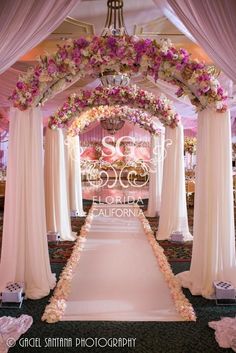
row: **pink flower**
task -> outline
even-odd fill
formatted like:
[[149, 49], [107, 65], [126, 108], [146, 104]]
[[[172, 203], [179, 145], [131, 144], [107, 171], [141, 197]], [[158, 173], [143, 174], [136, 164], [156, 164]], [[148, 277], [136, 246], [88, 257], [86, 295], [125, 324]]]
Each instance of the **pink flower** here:
[[17, 88], [21, 90], [24, 88], [24, 83], [22, 81], [18, 81], [17, 84]]

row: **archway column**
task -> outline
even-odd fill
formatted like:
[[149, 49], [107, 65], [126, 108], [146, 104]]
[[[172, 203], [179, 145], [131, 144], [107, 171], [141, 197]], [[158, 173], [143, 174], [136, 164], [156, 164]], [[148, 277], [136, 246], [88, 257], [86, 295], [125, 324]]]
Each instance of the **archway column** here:
[[71, 214], [75, 216], [85, 216], [85, 213], [83, 209], [82, 186], [81, 178], [80, 155], [80, 145], [79, 136], [74, 136], [72, 137], [68, 135], [65, 138], [67, 148], [66, 155], [67, 153], [68, 172], [67, 179], [68, 183], [69, 201], [69, 206]]
[[213, 293], [213, 281], [217, 280], [230, 281], [236, 286], [235, 234], [234, 225], [233, 192], [232, 169], [232, 152], [231, 137], [230, 114], [228, 110], [226, 113], [217, 113], [208, 109], [206, 109], [198, 114], [197, 149], [196, 183], [195, 196], [194, 221], [194, 230], [193, 251], [190, 271], [180, 273], [178, 276], [181, 282], [182, 286], [189, 288], [193, 295], [201, 295], [209, 299]]
[[45, 191], [46, 213], [47, 231], [59, 232], [61, 240], [67, 240], [71, 241], [75, 240], [75, 234], [72, 233], [71, 227], [69, 205], [67, 186], [67, 174], [66, 170], [67, 164], [65, 158], [65, 146], [63, 132], [61, 129], [54, 130], [47, 128], [45, 140], [45, 163], [44, 167], [45, 177]]
[[146, 216], [150, 217], [154, 217], [158, 215], [160, 211], [161, 203], [161, 198], [162, 182], [163, 172], [164, 150], [164, 144], [165, 136], [164, 131], [161, 131], [159, 135], [151, 135], [151, 150], [150, 154], [151, 162], [150, 170], [151, 168], [149, 183], [149, 193], [148, 208], [146, 214]]
[[7, 175], [5, 199], [3, 233], [0, 270], [0, 291], [4, 288], [8, 282], [20, 281], [25, 283], [25, 289], [27, 297], [33, 299], [38, 299], [47, 295], [55, 284], [55, 278], [51, 271], [49, 259], [46, 231], [44, 194], [43, 169], [43, 152], [42, 115], [39, 108], [32, 108], [23, 112], [17, 109], [11, 108], [10, 117], [9, 145]]
[[183, 127], [181, 123], [174, 129], [167, 126], [166, 128], [165, 143], [165, 154], [163, 174], [160, 215], [158, 232], [157, 233], [157, 239], [160, 240], [169, 239], [172, 232], [177, 231], [183, 233], [185, 241], [192, 240], [192, 236], [189, 231], [188, 222], [186, 201], [185, 180], [184, 157], [184, 146]]

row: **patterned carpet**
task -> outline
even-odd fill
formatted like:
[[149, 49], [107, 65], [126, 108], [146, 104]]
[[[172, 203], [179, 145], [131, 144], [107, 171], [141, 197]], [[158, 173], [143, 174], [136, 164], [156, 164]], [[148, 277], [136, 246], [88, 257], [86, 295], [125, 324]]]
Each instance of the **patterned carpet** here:
[[[168, 241], [159, 241], [160, 244], [164, 249], [165, 254], [170, 262], [189, 262], [191, 259], [192, 247], [192, 243], [188, 242], [184, 244], [180, 244], [172, 243]], [[70, 256], [75, 242], [66, 241], [61, 242], [53, 242], [49, 243], [49, 250], [50, 260], [52, 264], [61, 263], [66, 263]], [[71, 218], [72, 230], [78, 234], [79, 234], [81, 228], [84, 223], [86, 217], [78, 217], [74, 218]], [[156, 233], [158, 226], [158, 217], [153, 218], [149, 217], [148, 218], [152, 230]], [[189, 224], [190, 230], [192, 233], [193, 217], [193, 208], [189, 208], [188, 212], [189, 220]], [[3, 218], [3, 210], [0, 210], [0, 249], [1, 247], [2, 236]], [[87, 213], [91, 204], [86, 202], [84, 208]]]
[[[159, 243], [164, 249], [165, 254], [170, 262], [188, 262], [191, 260], [192, 246], [192, 242], [188, 242], [183, 244], [172, 243], [168, 241], [159, 241]], [[67, 241], [56, 243], [49, 243], [49, 249], [50, 259], [51, 263], [65, 263], [70, 256], [73, 248], [74, 243]], [[85, 217], [71, 218], [72, 230], [78, 234], [79, 234], [81, 226], [84, 224]], [[156, 217], [154, 218], [148, 217], [149, 222], [154, 233], [158, 230], [158, 218]], [[193, 221], [192, 219], [193, 211], [192, 207], [189, 211], [189, 221], [191, 232], [192, 230], [192, 225]], [[90, 206], [88, 204], [85, 208], [87, 213]]]

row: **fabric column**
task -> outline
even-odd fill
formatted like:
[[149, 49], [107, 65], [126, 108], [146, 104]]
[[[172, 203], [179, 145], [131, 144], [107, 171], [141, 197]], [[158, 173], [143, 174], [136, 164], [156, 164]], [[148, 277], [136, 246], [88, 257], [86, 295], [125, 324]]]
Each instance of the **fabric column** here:
[[37, 299], [46, 296], [55, 285], [55, 278], [51, 271], [48, 250], [46, 231], [44, 190], [43, 173], [43, 156], [42, 115], [39, 108], [33, 108], [24, 112], [11, 107], [10, 116], [9, 149], [4, 214], [3, 234], [0, 271], [0, 290], [4, 288], [7, 282], [16, 281], [24, 282], [26, 295], [28, 298]]
[[44, 168], [45, 174], [45, 188], [46, 210], [47, 231], [60, 232], [60, 239], [64, 241], [72, 241], [76, 239], [72, 232], [70, 219], [68, 198], [66, 178], [66, 171], [64, 139], [63, 133], [61, 129], [53, 130], [47, 127], [45, 142], [45, 164]]
[[234, 227], [233, 191], [232, 170], [232, 153], [230, 123], [230, 113], [217, 113], [207, 109], [199, 113], [198, 118], [197, 157], [195, 198], [194, 221], [194, 230], [193, 251], [190, 271], [180, 273], [178, 276], [183, 286], [189, 288], [193, 295], [201, 295], [209, 299], [213, 293], [213, 281], [217, 280], [226, 281], [230, 281], [236, 286], [235, 236]]
[[185, 241], [192, 240], [192, 236], [189, 231], [188, 222], [186, 200], [185, 180], [184, 157], [184, 144], [183, 127], [180, 123], [176, 128], [166, 127], [165, 148], [162, 189], [161, 200], [162, 200], [161, 204], [159, 226], [157, 234], [157, 239], [162, 240], [169, 239], [172, 232], [177, 231], [182, 233]]
[[79, 136], [70, 137], [72, 136], [67, 136], [66, 139], [67, 150], [68, 170], [68, 180], [69, 200], [70, 210], [72, 215], [77, 216], [84, 216], [85, 214], [83, 209], [82, 188], [81, 176], [80, 157], [80, 145]]
[[152, 161], [150, 169], [151, 168], [149, 184], [149, 195], [148, 208], [146, 214], [149, 217], [153, 217], [157, 216], [160, 211], [161, 201], [162, 178], [163, 174], [163, 170], [164, 148], [164, 138], [165, 136], [163, 132], [160, 132], [160, 135], [151, 135], [151, 152], [150, 156]]

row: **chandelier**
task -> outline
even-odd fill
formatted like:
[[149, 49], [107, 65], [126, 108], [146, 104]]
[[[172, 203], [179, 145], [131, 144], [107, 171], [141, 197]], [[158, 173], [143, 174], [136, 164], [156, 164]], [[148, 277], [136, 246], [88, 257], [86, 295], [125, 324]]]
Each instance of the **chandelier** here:
[[112, 117], [104, 119], [101, 119], [100, 123], [102, 128], [107, 131], [112, 135], [113, 135], [124, 126], [125, 122], [124, 120], [123, 120], [118, 116], [114, 117]]
[[[102, 37], [112, 36], [116, 37], [119, 36], [128, 35], [127, 31], [125, 27], [123, 15], [123, 0], [107, 0], [107, 16], [104, 28], [101, 34]], [[130, 78], [128, 74], [119, 72], [111, 71], [106, 71], [100, 75], [100, 80], [103, 86], [106, 87], [123, 86], [129, 86]]]
[[107, 3], [108, 12], [107, 10], [107, 16], [104, 28], [101, 34], [104, 37], [112, 35], [113, 36], [119, 36], [128, 35], [127, 31], [125, 27], [123, 15], [123, 0], [108, 0]]
[[125, 73], [110, 72], [108, 71], [100, 75], [100, 80], [103, 86], [106, 87], [122, 86], [124, 87], [129, 85], [130, 79], [129, 75]]

